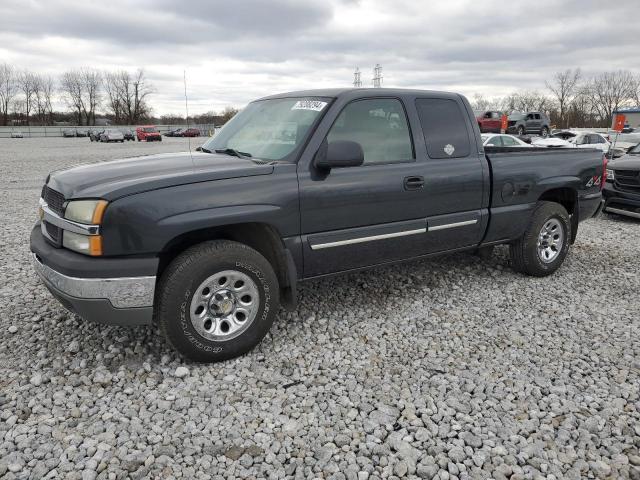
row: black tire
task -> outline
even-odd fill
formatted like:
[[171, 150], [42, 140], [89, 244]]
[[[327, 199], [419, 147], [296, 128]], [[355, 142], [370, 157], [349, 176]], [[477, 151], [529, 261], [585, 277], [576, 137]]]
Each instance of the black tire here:
[[[522, 237], [510, 245], [510, 252], [513, 270], [529, 275], [540, 277], [552, 274], [561, 266], [565, 259], [569, 249], [571, 234], [571, 221], [566, 209], [558, 203], [546, 201], [541, 201], [536, 205], [529, 224]], [[562, 229], [560, 248], [555, 250], [557, 252], [551, 260], [543, 261], [538, 251], [538, 241], [543, 228], [551, 223], [556, 223], [558, 228]]]
[[549, 129], [547, 127], [543, 127], [541, 130], [541, 136], [546, 139], [549, 134]]
[[[161, 277], [157, 291], [156, 316], [164, 334], [172, 346], [187, 358], [199, 362], [215, 362], [234, 358], [251, 350], [260, 342], [270, 329], [279, 308], [279, 287], [277, 278], [271, 264], [258, 252], [244, 244], [225, 240], [217, 240], [203, 243], [188, 249], [171, 262]], [[196, 290], [210, 277], [225, 270], [234, 270], [249, 277], [257, 287], [259, 302], [256, 315], [247, 328], [236, 337], [223, 341], [209, 339], [198, 333], [191, 321], [191, 303]]]
[[520, 126], [518, 127], [517, 128], [517, 135], [521, 136], [525, 134], [525, 130], [524, 126]]

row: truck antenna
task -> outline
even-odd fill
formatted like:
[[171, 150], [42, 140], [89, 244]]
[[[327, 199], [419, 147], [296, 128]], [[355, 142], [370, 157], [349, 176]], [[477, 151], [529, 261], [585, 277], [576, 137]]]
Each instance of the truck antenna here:
[[[186, 121], [187, 131], [189, 128], [189, 117], [188, 102], [187, 89], [186, 74], [186, 70], [183, 70], [184, 93], [185, 101]], [[187, 136], [188, 140], [188, 146], [191, 159], [194, 166], [195, 168], [195, 165], [192, 157], [190, 136]]]

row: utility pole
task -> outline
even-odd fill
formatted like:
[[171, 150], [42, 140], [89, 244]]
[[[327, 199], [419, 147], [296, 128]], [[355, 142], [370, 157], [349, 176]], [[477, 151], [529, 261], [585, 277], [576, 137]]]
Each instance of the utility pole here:
[[362, 87], [361, 74], [361, 73], [358, 67], [356, 67], [354, 73], [354, 78], [353, 85], [355, 88], [359, 88]]
[[373, 81], [373, 87], [376, 88], [381, 88], [382, 84], [383, 77], [382, 76], [382, 67], [380, 64], [376, 64], [374, 68], [374, 73], [372, 81]]

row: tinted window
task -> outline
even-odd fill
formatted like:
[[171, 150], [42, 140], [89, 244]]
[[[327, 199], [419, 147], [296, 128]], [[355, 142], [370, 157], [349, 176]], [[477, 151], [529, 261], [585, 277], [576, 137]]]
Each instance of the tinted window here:
[[469, 156], [470, 151], [470, 143], [465, 117], [459, 105], [456, 101], [448, 99], [417, 99], [416, 105], [426, 143], [429, 157], [436, 159], [452, 157], [456, 158]]
[[363, 148], [365, 164], [378, 164], [410, 161], [414, 158], [411, 137], [404, 108], [399, 100], [380, 98], [354, 101], [348, 104], [342, 111], [336, 120], [327, 136], [327, 142], [343, 140], [358, 142]]
[[537, 119], [541, 119], [541, 118], [540, 114], [534, 114], [534, 118]]

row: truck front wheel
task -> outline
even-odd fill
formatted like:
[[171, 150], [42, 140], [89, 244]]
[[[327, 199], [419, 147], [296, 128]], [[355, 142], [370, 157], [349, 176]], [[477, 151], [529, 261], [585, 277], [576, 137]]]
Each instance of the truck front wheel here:
[[537, 203], [529, 224], [523, 236], [510, 246], [511, 259], [514, 270], [533, 276], [541, 277], [549, 275], [556, 271], [563, 263], [568, 252], [571, 235], [571, 224], [569, 216], [565, 208], [558, 203], [546, 201]]
[[178, 256], [167, 268], [161, 278], [157, 293], [156, 316], [167, 339], [180, 353], [192, 360], [200, 362], [213, 362], [225, 360], [244, 354], [257, 345], [269, 331], [279, 307], [279, 287], [276, 275], [270, 263], [257, 251], [240, 243], [224, 240], [217, 240], [200, 244], [190, 248]]

